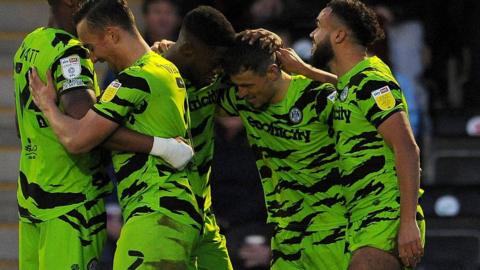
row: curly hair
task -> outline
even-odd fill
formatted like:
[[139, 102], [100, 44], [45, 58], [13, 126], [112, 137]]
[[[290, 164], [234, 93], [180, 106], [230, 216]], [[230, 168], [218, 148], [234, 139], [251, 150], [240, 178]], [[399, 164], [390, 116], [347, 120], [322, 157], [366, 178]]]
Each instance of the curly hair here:
[[187, 13], [183, 20], [182, 29], [193, 35], [209, 46], [220, 46], [227, 47], [233, 45], [235, 38], [235, 30], [231, 24], [221, 12], [209, 6], [200, 6]]
[[366, 46], [372, 45], [374, 43], [379, 40], [384, 39], [385, 35], [383, 30], [380, 26], [375, 12], [366, 6], [365, 4], [358, 0], [333, 0], [326, 5], [331, 8], [333, 13], [338, 18], [348, 27], [352, 30], [356, 39], [361, 45]]

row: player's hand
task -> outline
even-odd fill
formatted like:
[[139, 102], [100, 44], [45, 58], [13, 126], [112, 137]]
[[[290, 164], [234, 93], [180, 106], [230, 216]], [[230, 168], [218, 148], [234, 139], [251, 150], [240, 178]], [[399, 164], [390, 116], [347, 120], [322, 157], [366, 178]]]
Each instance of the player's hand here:
[[398, 248], [399, 256], [403, 264], [407, 267], [414, 267], [420, 262], [422, 257], [424, 253], [424, 247], [423, 249], [419, 228], [415, 220], [411, 222], [401, 222], [398, 235]]
[[193, 148], [180, 137], [172, 138], [164, 138], [154, 137], [154, 141], [150, 154], [160, 157], [173, 167], [179, 170], [183, 170], [187, 165], [193, 157], [194, 153]]
[[238, 34], [241, 38], [242, 41], [247, 41], [252, 44], [259, 40], [262, 48], [268, 48], [270, 53], [274, 52], [283, 46], [283, 42], [281, 38], [276, 34], [263, 28], [257, 29], [251, 29], [243, 31]]
[[31, 68], [28, 73], [29, 85], [32, 95], [34, 103], [43, 111], [47, 109], [51, 106], [56, 106], [57, 96], [56, 89], [55, 91], [52, 75], [49, 69], [46, 74], [47, 84], [45, 85], [39, 77], [36, 68]]
[[170, 47], [175, 44], [175, 42], [170, 40], [162, 39], [163, 40], [154, 42], [153, 46], [151, 46], [151, 49], [155, 52], [159, 54], [164, 53], [169, 50]]
[[286, 72], [288, 73], [303, 74], [303, 71], [308, 68], [308, 66], [298, 55], [292, 48], [279, 48], [275, 53], [281, 68]]

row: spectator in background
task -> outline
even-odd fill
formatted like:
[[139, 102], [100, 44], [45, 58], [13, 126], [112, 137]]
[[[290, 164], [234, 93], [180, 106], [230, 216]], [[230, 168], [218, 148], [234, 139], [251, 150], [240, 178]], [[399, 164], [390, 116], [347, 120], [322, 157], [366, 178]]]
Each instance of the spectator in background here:
[[152, 46], [155, 41], [159, 41], [163, 39], [173, 40], [177, 40], [179, 28], [181, 23], [180, 9], [178, 1], [172, 0], [144, 0], [142, 7], [142, 11], [144, 19], [145, 25], [144, 37], [148, 44]]

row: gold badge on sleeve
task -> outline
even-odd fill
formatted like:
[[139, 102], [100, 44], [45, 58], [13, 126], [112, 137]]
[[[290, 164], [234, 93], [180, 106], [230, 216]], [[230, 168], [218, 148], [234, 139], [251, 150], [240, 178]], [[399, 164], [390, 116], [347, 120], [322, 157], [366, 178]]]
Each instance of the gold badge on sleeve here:
[[121, 83], [115, 80], [116, 81], [112, 81], [110, 84], [105, 90], [101, 98], [101, 102], [108, 102], [112, 100], [115, 96], [118, 90], [121, 86]]
[[372, 92], [371, 94], [375, 101], [378, 107], [382, 110], [389, 110], [395, 107], [396, 102], [394, 97], [389, 87], [385, 86]]

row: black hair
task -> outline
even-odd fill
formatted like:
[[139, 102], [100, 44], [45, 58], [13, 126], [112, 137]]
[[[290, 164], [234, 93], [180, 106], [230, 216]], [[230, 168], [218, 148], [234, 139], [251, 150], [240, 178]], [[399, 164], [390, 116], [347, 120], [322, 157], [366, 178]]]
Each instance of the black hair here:
[[231, 24], [221, 12], [209, 6], [200, 6], [187, 13], [183, 20], [182, 27], [182, 31], [186, 31], [197, 38], [201, 41], [209, 46], [217, 46], [226, 47], [234, 45], [235, 35], [235, 30]]
[[176, 8], [176, 13], [179, 14], [180, 10], [180, 4], [178, 1], [174, 0], [144, 0], [142, 4], [142, 12], [143, 14], [147, 14], [149, 11], [150, 6], [153, 4], [161, 2], [165, 2], [169, 3]]
[[269, 65], [276, 63], [276, 58], [274, 53], [269, 52], [269, 48], [262, 48], [259, 40], [250, 45], [248, 41], [242, 41], [240, 36], [235, 39], [235, 45], [227, 49], [227, 51], [224, 55], [222, 65], [225, 72], [228, 76], [239, 74], [241, 72], [250, 70], [256, 74], [262, 76], [266, 74]]
[[118, 26], [125, 30], [133, 33], [135, 28], [135, 21], [132, 13], [125, 0], [87, 0], [74, 15], [74, 23], [77, 24], [84, 19], [85, 19], [90, 27], [98, 29], [103, 29], [108, 26]]
[[326, 5], [331, 8], [336, 17], [340, 19], [353, 33], [357, 41], [364, 46], [368, 46], [374, 43], [375, 41], [383, 39], [385, 35], [383, 30], [380, 26], [376, 15], [374, 11], [366, 6], [365, 4], [358, 0], [333, 0]]

